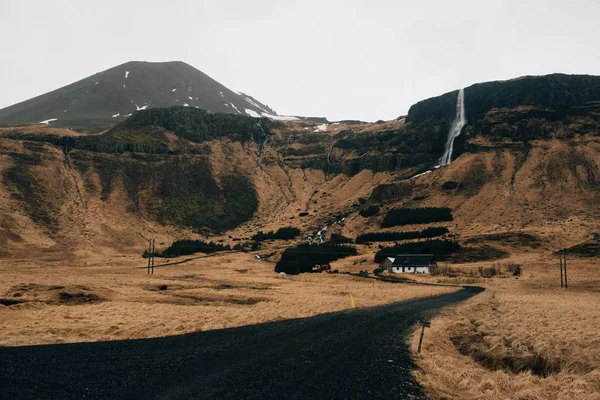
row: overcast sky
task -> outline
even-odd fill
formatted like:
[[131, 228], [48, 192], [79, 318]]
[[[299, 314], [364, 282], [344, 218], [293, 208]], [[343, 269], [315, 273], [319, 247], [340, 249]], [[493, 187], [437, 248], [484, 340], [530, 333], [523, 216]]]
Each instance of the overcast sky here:
[[0, 108], [34, 97], [130, 60], [159, 61], [181, 60], [199, 69], [231, 89], [248, 93], [282, 114], [325, 116], [331, 119], [391, 119], [406, 113], [410, 105], [418, 101], [478, 82], [554, 72], [600, 74], [600, 0], [435, 1], [367, 0], [186, 0], [137, 1], [119, 0], [0, 0]]

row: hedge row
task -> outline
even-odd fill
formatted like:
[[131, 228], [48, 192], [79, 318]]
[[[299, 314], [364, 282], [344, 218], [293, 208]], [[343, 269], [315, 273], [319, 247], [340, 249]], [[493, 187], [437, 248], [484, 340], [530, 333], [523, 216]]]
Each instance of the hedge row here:
[[438, 260], [444, 260], [454, 253], [461, 249], [461, 247], [457, 242], [443, 239], [434, 239], [425, 241], [404, 243], [388, 247], [385, 247], [376, 253], [375, 258], [375, 262], [381, 262], [388, 257], [394, 257], [400, 254], [434, 254]]
[[282, 227], [275, 232], [271, 231], [264, 233], [260, 231], [251, 238], [252, 240], [257, 241], [272, 240], [276, 239], [283, 240], [291, 240], [295, 238], [300, 234], [300, 230], [295, 227]]
[[180, 240], [178, 241], [174, 241], [171, 246], [166, 249], [162, 252], [155, 254], [159, 257], [174, 257], [193, 254], [196, 253], [212, 253], [231, 249], [230, 245], [223, 245], [212, 242], [205, 242], [201, 240]]
[[369, 217], [377, 215], [379, 213], [380, 209], [378, 206], [371, 205], [371, 206], [365, 208], [360, 211], [359, 213], [361, 216], [366, 218]]
[[350, 244], [354, 242], [351, 238], [344, 236], [340, 234], [333, 233], [330, 237], [330, 238], [327, 242], [327, 244]]
[[281, 259], [276, 265], [275, 272], [291, 274], [296, 274], [310, 272], [315, 265], [327, 264], [340, 258], [356, 255], [357, 251], [355, 247], [344, 245], [334, 245], [325, 243], [318, 245], [301, 244], [294, 247], [287, 248], [282, 255]]
[[399, 232], [373, 232], [359, 235], [356, 239], [356, 243], [359, 244], [370, 242], [397, 241], [402, 240], [432, 238], [446, 234], [450, 231], [444, 227], [435, 227], [431, 228], [427, 228], [421, 231]]
[[417, 224], [426, 223], [449, 221], [453, 220], [451, 209], [445, 207], [441, 208], [429, 207], [431, 208], [396, 208], [388, 211], [381, 224], [381, 228], [391, 227], [401, 225]]

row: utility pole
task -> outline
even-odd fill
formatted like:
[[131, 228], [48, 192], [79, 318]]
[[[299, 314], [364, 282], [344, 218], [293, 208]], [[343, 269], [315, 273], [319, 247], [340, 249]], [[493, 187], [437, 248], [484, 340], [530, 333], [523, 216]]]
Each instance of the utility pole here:
[[563, 251], [564, 259], [563, 263], [564, 269], [564, 275], [565, 285], [565, 289], [568, 289], [567, 269], [567, 251], [565, 248]]
[[562, 251], [559, 251], [560, 261], [560, 278], [561, 288], [565, 287], [564, 286], [563, 269], [563, 256]]
[[152, 250], [151, 239], [148, 239], [148, 245], [149, 245], [147, 257], [148, 259], [147, 270], [147, 274], [150, 274], [151, 260]]
[[152, 239], [152, 245], [151, 262], [151, 268], [152, 274], [154, 273], [154, 269], [155, 259], [154, 260], [155, 252], [155, 239]]
[[149, 244], [147, 256], [148, 260], [147, 267], [147, 274], [153, 274], [154, 272], [155, 260], [154, 261], [155, 251], [155, 239], [148, 239], [148, 246]]

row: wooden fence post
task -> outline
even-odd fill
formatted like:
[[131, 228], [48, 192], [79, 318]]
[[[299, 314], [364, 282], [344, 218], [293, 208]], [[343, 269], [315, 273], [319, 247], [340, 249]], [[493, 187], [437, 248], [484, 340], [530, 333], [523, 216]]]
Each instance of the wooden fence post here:
[[424, 337], [425, 327], [430, 327], [431, 325], [429, 321], [425, 321], [423, 320], [421, 321], [422, 327], [422, 329], [419, 342], [418, 349], [418, 353], [420, 354], [421, 352], [423, 339]]

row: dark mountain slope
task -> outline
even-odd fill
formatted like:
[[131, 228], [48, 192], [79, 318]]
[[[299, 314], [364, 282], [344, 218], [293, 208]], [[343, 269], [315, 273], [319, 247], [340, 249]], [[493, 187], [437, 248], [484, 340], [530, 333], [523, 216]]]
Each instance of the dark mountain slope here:
[[73, 128], [94, 131], [106, 129], [124, 120], [137, 110], [149, 108], [168, 107], [176, 105], [193, 107], [211, 111], [247, 115], [277, 114], [272, 110], [248, 95], [234, 92], [195, 68], [182, 62], [151, 63], [147, 62], [128, 62], [56, 90], [0, 110], [0, 124], [20, 124], [57, 119], [49, 122], [52, 126]]

